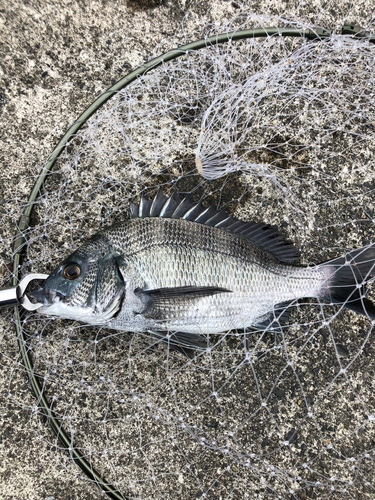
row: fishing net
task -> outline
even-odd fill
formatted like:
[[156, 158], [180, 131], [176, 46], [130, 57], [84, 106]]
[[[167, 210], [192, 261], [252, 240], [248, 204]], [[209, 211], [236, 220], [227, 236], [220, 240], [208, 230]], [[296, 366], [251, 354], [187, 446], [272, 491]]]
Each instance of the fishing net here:
[[[210, 347], [189, 360], [152, 336], [110, 330], [24, 312], [21, 320], [26, 347], [43, 394], [57, 421], [69, 436], [70, 446], [63, 445], [49, 428], [39, 399], [29, 406], [31, 426], [64, 466], [78, 457], [84, 457], [117, 494], [127, 498], [188, 499], [193, 498], [374, 499], [374, 372], [373, 323], [368, 317], [313, 299], [305, 299], [294, 308], [287, 324], [276, 329], [230, 331], [209, 336]], [[374, 48], [367, 38], [357, 39], [339, 34], [316, 40], [275, 35], [213, 44], [156, 67], [116, 94], [92, 116], [66, 146], [36, 198], [20, 273], [49, 272], [88, 236], [129, 216], [129, 202], [138, 203], [142, 195], [152, 197], [160, 186], [167, 195], [177, 189], [180, 194], [227, 211], [238, 218], [274, 224], [300, 249], [300, 264], [316, 264], [372, 243], [375, 218], [373, 161], [375, 144], [374, 71]], [[259, 20], [243, 14], [224, 25], [207, 25], [194, 39], [251, 27], [313, 28], [277, 18]], [[25, 371], [16, 346], [1, 362], [9, 367], [8, 400], [14, 405], [28, 406], [25, 398], [11, 389]], [[20, 208], [6, 202], [2, 206], [3, 221], [18, 220]], [[12, 311], [3, 316], [4, 335], [15, 337]], [[7, 248], [15, 234], [4, 229], [2, 245]], [[2, 283], [7, 284], [12, 274], [12, 268], [3, 270]], [[175, 42], [175, 46], [193, 40], [191, 33]], [[78, 468], [73, 469], [82, 480], [88, 480]], [[370, 282], [367, 297], [375, 299]], [[21, 181], [31, 185], [32, 178]]]

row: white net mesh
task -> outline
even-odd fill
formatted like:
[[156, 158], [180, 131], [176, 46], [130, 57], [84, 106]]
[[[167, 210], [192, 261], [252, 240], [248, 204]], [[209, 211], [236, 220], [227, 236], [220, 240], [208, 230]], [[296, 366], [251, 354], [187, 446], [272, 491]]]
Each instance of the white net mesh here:
[[[321, 42], [275, 35], [212, 46], [185, 55], [144, 75], [101, 108], [65, 149], [37, 200], [21, 272], [49, 272], [88, 236], [127, 217], [130, 201], [137, 202], [141, 194], [152, 196], [160, 185], [167, 194], [177, 191], [225, 209], [238, 218], [276, 224], [301, 251], [301, 264], [319, 263], [373, 242], [375, 185], [372, 164], [375, 143], [374, 72], [374, 47], [368, 41], [335, 35]], [[305, 300], [293, 313], [288, 324], [279, 331], [231, 331], [221, 335], [211, 335], [211, 348], [190, 361], [150, 336], [84, 326], [77, 322], [43, 317], [35, 313], [24, 314], [23, 327], [36, 372], [57, 419], [71, 437], [71, 444], [118, 492], [131, 498], [301, 498], [374, 498], [374, 376], [373, 323], [365, 316], [313, 300]], [[31, 411], [31, 423], [63, 463], [71, 460], [38, 414], [38, 401]], [[25, 404], [18, 394], [12, 392], [12, 381], [21, 367], [15, 350], [5, 362], [10, 368], [9, 392], [12, 403]], [[206, 26], [205, 35], [249, 27], [251, 19], [241, 16], [223, 26]], [[3, 205], [3, 220], [19, 218], [12, 205]], [[11, 311], [4, 317], [5, 335], [14, 335]], [[287, 26], [285, 20], [264, 19], [257, 26]], [[9, 247], [13, 234], [3, 235], [3, 247]], [[7, 284], [12, 270], [2, 276]]]

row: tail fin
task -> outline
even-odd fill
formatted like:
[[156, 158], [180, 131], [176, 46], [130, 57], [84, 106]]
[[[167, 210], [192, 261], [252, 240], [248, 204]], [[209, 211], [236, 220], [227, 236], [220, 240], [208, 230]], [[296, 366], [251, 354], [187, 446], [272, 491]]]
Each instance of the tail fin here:
[[375, 244], [351, 251], [344, 256], [324, 263], [324, 266], [333, 267], [330, 287], [326, 298], [333, 303], [341, 304], [345, 307], [358, 313], [366, 315], [371, 319], [375, 319], [375, 306], [370, 300], [365, 297], [366, 293], [366, 284], [371, 278], [375, 276]]

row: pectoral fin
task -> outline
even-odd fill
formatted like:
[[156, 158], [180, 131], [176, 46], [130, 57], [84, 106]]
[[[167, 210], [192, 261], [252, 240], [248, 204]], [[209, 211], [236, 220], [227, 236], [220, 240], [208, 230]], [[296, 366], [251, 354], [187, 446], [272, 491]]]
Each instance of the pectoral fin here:
[[180, 298], [186, 298], [186, 296], [193, 297], [197, 297], [202, 298], [202, 297], [214, 295], [220, 293], [227, 292], [231, 292], [231, 290], [219, 287], [208, 286], [206, 287], [184, 286], [183, 287], [163, 288], [148, 290], [143, 290], [139, 289], [135, 290], [135, 294], [143, 293], [141, 294], [146, 294], [154, 300], [159, 299], [161, 300], [171, 298], [169, 297]]
[[140, 313], [148, 319], [162, 320], [174, 318], [183, 312], [184, 309], [188, 309], [196, 301], [200, 299], [222, 293], [230, 293], [231, 290], [219, 287], [205, 287], [183, 286], [184, 287], [162, 288], [149, 290], [137, 289], [133, 293], [142, 301], [144, 308]]

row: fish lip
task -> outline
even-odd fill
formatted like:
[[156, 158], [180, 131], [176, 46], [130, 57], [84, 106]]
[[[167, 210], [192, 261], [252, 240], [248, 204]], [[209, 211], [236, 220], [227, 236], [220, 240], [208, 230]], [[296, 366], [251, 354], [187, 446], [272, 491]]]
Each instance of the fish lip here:
[[66, 296], [55, 290], [43, 288], [29, 292], [28, 296], [29, 295], [35, 299], [43, 304], [43, 306], [47, 306], [52, 304], [58, 300], [60, 300], [64, 298]]

